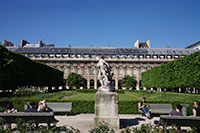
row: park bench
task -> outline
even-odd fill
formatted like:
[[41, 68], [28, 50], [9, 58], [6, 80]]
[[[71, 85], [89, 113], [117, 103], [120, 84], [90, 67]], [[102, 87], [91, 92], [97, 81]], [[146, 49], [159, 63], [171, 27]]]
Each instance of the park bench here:
[[17, 119], [20, 119], [24, 121], [24, 122], [28, 122], [31, 121], [37, 124], [36, 125], [36, 126], [40, 123], [47, 123], [49, 128], [51, 123], [55, 123], [59, 121], [54, 118], [54, 114], [51, 112], [52, 113], [40, 112], [25, 112], [9, 113], [4, 113], [0, 112], [0, 122], [3, 123], [11, 124], [13, 123], [17, 123]]
[[[53, 111], [54, 113], [69, 112], [71, 111], [72, 107], [72, 102], [47, 102], [48, 107], [50, 107]], [[24, 104], [24, 109], [28, 108], [29, 104], [29, 102]]]
[[[172, 105], [170, 104], [149, 104], [151, 111], [152, 114], [169, 114], [172, 110]], [[142, 111], [138, 109], [138, 111], [142, 113]]]
[[162, 124], [171, 125], [181, 126], [196, 127], [200, 127], [200, 117], [188, 116], [173, 116], [165, 115], [161, 115], [160, 118], [160, 122], [158, 123]]

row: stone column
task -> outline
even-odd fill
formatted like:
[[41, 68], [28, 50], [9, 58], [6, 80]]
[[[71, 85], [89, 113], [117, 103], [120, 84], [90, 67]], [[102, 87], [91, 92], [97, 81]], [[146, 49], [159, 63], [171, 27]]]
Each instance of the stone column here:
[[66, 68], [66, 76], [67, 78], [70, 72], [70, 67], [68, 65]]
[[126, 74], [126, 68], [124, 67], [122, 67], [122, 72], [123, 78]]
[[140, 90], [139, 81], [140, 83], [140, 67], [137, 67], [136, 70], [136, 79], [137, 81], [136, 90]]
[[64, 67], [64, 79], [67, 79], [67, 67]]
[[115, 88], [117, 91], [118, 87], [118, 69], [119, 68], [115, 67]]
[[77, 73], [77, 66], [73, 66], [73, 72], [76, 73]]
[[131, 67], [129, 67], [129, 75], [132, 76], [133, 76], [133, 68]]
[[90, 67], [87, 67], [87, 88], [90, 89]]
[[83, 71], [84, 67], [82, 65], [80, 68], [80, 73], [83, 77], [84, 73], [84, 69]]
[[97, 69], [98, 68], [94, 67], [94, 76], [95, 74], [94, 83], [94, 89], [97, 89], [97, 79], [98, 81], [97, 76]]

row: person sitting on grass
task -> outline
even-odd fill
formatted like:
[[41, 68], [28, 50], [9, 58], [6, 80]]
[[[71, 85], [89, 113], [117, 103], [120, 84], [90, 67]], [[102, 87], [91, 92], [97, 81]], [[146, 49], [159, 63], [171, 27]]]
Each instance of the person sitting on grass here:
[[147, 118], [151, 118], [150, 113], [150, 108], [148, 103], [147, 102], [145, 97], [142, 97], [141, 102], [139, 102], [138, 107], [144, 114]]
[[196, 116], [194, 117], [199, 116], [200, 116], [200, 112], [199, 103], [198, 101], [195, 101], [193, 105], [194, 109], [193, 107], [193, 116]]
[[176, 110], [172, 110], [170, 113], [170, 115], [177, 116], [183, 116], [182, 112], [181, 114], [182, 106], [179, 104], [176, 105]]
[[25, 112], [37, 112], [36, 105], [36, 103], [34, 102], [30, 102], [29, 104], [29, 108], [26, 109]]

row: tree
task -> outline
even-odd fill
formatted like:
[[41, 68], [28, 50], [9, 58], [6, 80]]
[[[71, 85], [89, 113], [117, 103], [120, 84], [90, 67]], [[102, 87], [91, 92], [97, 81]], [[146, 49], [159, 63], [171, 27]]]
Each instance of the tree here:
[[70, 73], [68, 76], [67, 81], [66, 79], [66, 84], [70, 87], [74, 87], [78, 88], [86, 86], [86, 79], [84, 78], [79, 74], [74, 73]]
[[134, 76], [130, 76], [129, 75], [125, 76], [122, 80], [122, 87], [129, 88], [135, 88], [137, 84], [137, 81], [136, 81]]

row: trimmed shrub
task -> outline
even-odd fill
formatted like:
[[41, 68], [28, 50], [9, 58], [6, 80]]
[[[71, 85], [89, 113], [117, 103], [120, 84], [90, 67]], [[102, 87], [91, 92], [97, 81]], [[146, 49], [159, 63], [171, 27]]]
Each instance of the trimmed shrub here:
[[63, 81], [63, 72], [39, 62], [40, 61], [34, 61], [20, 54], [10, 51], [4, 47], [0, 45], [0, 74], [0, 90], [4, 90], [11, 89], [15, 90], [19, 87], [28, 86], [61, 86], [64, 84]]
[[142, 73], [142, 85], [143, 87], [152, 88], [165, 88], [169, 89], [180, 88], [200, 88], [200, 79], [199, 81], [200, 73], [200, 52], [195, 52], [195, 53], [173, 61], [167, 63]]

